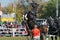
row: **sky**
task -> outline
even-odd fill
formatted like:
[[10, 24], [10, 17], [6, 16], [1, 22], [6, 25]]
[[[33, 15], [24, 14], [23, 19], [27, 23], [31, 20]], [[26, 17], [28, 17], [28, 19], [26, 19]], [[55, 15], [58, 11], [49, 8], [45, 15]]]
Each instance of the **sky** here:
[[[4, 0], [0, 0], [1, 6], [1, 7], [5, 7], [5, 6], [9, 5], [9, 4], [14, 2], [14, 0]], [[48, 0], [44, 0], [46, 1]], [[16, 1], [18, 0], [15, 0]]]
[[1, 6], [4, 7], [8, 5], [9, 5], [9, 4], [14, 2], [14, 0], [0, 0]]

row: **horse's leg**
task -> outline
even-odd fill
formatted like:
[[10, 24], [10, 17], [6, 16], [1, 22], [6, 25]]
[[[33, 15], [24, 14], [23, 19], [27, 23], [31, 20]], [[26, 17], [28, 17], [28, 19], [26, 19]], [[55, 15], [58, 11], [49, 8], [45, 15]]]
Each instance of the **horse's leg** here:
[[46, 40], [48, 40], [48, 33], [46, 33]]
[[40, 40], [44, 40], [43, 35], [43, 34], [40, 36]]
[[44, 40], [43, 37], [43, 32], [42, 34], [43, 30], [43, 27], [40, 27], [41, 33], [40, 40]]
[[48, 40], [48, 27], [45, 26], [43, 27], [45, 35], [45, 40]]

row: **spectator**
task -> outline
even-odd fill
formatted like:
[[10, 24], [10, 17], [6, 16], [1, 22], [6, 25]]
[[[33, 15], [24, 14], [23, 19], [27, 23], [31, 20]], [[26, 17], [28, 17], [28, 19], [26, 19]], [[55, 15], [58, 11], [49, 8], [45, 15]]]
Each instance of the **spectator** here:
[[38, 30], [37, 25], [34, 25], [34, 27], [31, 31], [31, 36], [33, 39], [34, 40], [40, 40], [40, 33], [41, 35], [39, 28]]
[[11, 21], [10, 26], [11, 24], [11, 28], [14, 28], [14, 25]]

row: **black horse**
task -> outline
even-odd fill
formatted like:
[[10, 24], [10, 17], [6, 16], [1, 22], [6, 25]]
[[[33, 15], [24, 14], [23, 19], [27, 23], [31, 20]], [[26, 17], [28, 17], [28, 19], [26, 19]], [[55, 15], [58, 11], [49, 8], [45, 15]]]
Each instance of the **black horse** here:
[[[59, 32], [60, 28], [60, 19], [58, 18], [49, 18], [47, 19], [49, 24], [49, 29], [48, 34], [53, 35], [55, 35], [55, 40], [57, 40], [57, 36], [59, 36], [60, 30]], [[51, 37], [52, 39], [53, 40], [53, 37]]]

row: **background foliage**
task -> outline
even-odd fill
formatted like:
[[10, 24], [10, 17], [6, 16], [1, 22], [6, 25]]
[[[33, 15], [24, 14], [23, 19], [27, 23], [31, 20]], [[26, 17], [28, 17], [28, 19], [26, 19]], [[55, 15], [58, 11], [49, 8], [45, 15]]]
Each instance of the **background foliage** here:
[[[37, 13], [37, 18], [41, 18], [50, 17], [50, 16], [55, 17], [56, 15], [56, 2], [57, 4], [56, 0], [49, 0], [48, 2], [44, 2], [39, 4], [37, 11], [36, 15]], [[20, 0], [16, 3], [15, 4], [16, 6], [14, 8], [15, 11], [13, 11], [13, 9], [10, 3], [8, 6], [7, 6], [3, 8], [2, 7], [2, 11], [5, 13], [7, 13], [11, 14], [13, 12], [17, 13], [16, 14], [15, 20], [16, 19], [19, 23], [22, 19], [23, 13], [24, 15], [27, 10], [27, 13], [30, 9], [31, 11], [31, 7], [32, 8], [30, 4], [27, 6], [21, 5], [21, 2], [19, 2]], [[59, 17], [60, 15], [60, 0], [58, 0], [58, 5], [59, 3], [58, 7], [59, 11]], [[36, 2], [36, 1], [35, 0], [35, 2]]]

